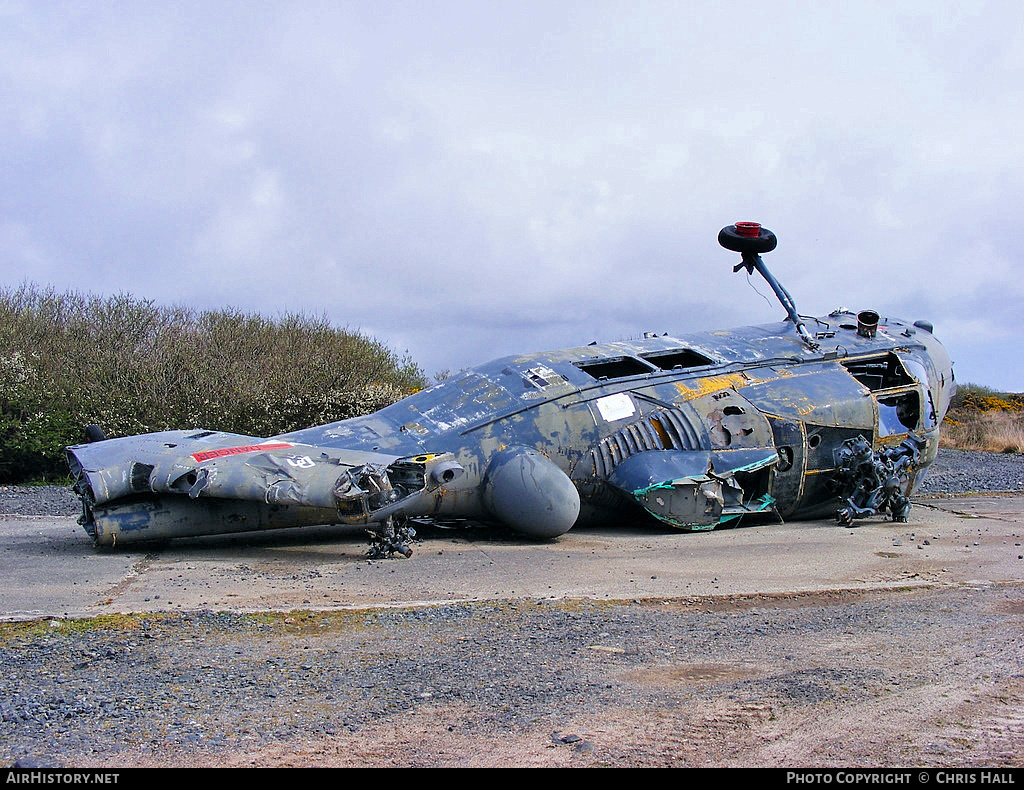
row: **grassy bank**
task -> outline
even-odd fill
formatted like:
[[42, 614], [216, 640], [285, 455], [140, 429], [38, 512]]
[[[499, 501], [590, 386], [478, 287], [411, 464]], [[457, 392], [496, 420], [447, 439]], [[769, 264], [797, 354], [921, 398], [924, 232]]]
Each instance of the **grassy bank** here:
[[1024, 394], [1002, 393], [980, 385], [966, 384], [959, 387], [946, 417], [941, 427], [940, 446], [955, 449], [981, 450], [1008, 453], [1024, 453]]

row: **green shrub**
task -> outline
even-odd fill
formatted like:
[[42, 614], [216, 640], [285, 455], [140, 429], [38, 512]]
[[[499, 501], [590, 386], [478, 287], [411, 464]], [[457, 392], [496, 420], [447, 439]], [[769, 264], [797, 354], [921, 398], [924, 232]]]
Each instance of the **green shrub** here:
[[30, 284], [0, 291], [0, 484], [66, 476], [62, 448], [84, 440], [84, 425], [97, 422], [110, 437], [176, 428], [202, 428], [266, 436], [374, 411], [425, 385], [425, 375], [411, 359], [399, 356], [375, 340], [333, 325], [325, 318], [290, 313], [275, 319], [231, 309], [201, 312], [181, 307], [160, 307], [152, 301], [123, 294], [106, 297], [47, 289]]

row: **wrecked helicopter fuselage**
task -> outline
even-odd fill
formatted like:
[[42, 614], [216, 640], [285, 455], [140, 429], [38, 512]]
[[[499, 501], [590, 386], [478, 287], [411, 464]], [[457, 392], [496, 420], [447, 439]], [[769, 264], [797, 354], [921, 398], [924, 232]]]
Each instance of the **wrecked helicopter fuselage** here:
[[805, 319], [759, 257], [776, 246], [775, 236], [753, 222], [724, 227], [719, 242], [743, 256], [735, 270], [759, 271], [774, 289], [788, 315], [783, 322], [675, 337], [663, 336], [502, 358], [463, 372], [373, 414], [267, 438], [203, 430], [170, 431], [90, 442], [68, 448], [68, 459], [83, 506], [82, 524], [98, 545], [306, 525], [364, 524], [372, 534], [372, 555], [408, 554], [409, 518], [462, 519], [497, 522], [527, 536], [552, 539], [577, 525], [643, 515], [685, 530], [708, 530], [758, 513], [783, 520], [835, 516], [841, 524], [887, 511], [896, 521], [908, 518], [910, 490], [937, 453], [939, 427], [955, 388], [950, 360], [927, 322], [908, 323], [862, 310]]

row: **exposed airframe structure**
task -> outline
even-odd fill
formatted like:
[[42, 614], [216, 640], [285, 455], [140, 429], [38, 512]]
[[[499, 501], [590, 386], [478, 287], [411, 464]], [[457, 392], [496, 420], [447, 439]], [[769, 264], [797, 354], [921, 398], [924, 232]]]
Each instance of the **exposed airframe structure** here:
[[554, 538], [578, 524], [637, 517], [652, 518], [684, 530], [706, 530], [756, 515], [785, 520], [834, 516], [844, 525], [882, 512], [906, 521], [912, 486], [937, 453], [939, 427], [955, 388], [951, 362], [927, 321], [908, 323], [867, 310], [856, 313], [841, 309], [815, 319], [799, 316], [792, 299], [766, 268], [760, 255], [776, 247], [775, 235], [755, 223], [737, 223], [720, 231], [720, 243], [743, 256], [734, 270], [759, 271], [773, 288], [788, 315], [782, 322], [673, 337], [668, 335], [502, 358], [463, 372], [373, 414], [266, 438], [203, 430], [183, 430], [101, 440], [68, 448], [68, 459], [83, 506], [81, 522], [97, 545], [122, 545], [135, 541], [320, 524], [365, 524], [372, 535], [371, 555], [409, 554], [410, 518], [496, 521], [528, 537]]

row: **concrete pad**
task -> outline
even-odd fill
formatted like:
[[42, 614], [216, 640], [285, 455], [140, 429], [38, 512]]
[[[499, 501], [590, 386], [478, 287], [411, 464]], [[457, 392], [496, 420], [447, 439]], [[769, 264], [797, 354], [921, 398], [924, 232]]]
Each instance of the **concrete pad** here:
[[679, 598], [720, 595], [773, 595], [805, 591], [904, 587], [913, 585], [1012, 582], [1024, 580], [1024, 495], [917, 500], [909, 524], [897, 524], [877, 517], [847, 529], [825, 521], [766, 524], [698, 533], [683, 533], [649, 524], [575, 530], [549, 542], [526, 542], [501, 529], [478, 527], [460, 531], [422, 528], [412, 558], [368, 561], [362, 528], [320, 527], [173, 541], [158, 545], [98, 551], [73, 518], [0, 516], [0, 617], [7, 619], [90, 616], [107, 613], [206, 610], [285, 610], [408, 605], [459, 600], [567, 598], [614, 599]]

